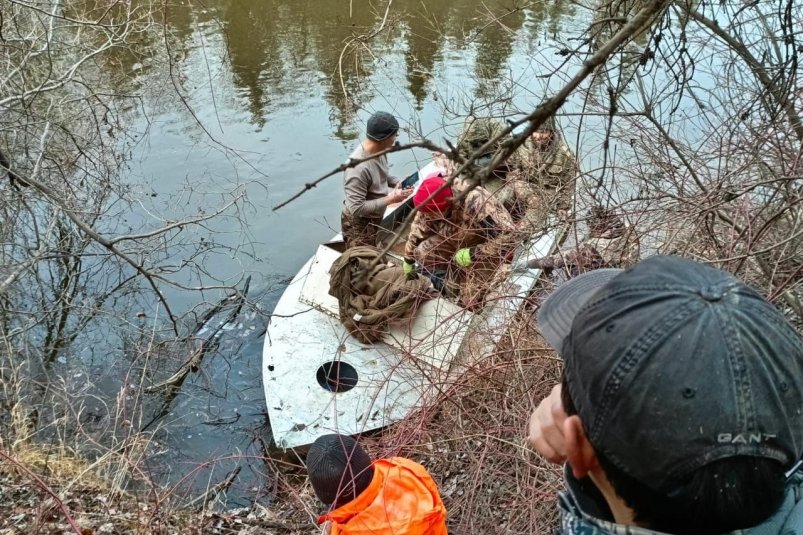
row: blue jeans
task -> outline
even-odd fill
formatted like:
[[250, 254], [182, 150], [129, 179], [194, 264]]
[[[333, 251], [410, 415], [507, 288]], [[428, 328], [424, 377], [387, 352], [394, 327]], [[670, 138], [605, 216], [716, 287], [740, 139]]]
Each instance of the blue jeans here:
[[447, 269], [438, 269], [430, 270], [422, 266], [421, 269], [422, 274], [426, 276], [430, 279], [432, 283], [434, 288], [439, 292], [444, 293], [446, 289], [446, 283]]

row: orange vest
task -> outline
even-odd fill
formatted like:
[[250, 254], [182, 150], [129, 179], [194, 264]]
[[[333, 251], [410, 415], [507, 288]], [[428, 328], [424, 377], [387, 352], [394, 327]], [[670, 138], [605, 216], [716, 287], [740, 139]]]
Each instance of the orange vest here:
[[332, 520], [331, 535], [361, 535], [365, 534], [380, 535], [447, 535], [446, 524], [446, 510], [441, 499], [436, 485], [423, 466], [408, 459], [397, 457], [382, 459], [373, 462], [374, 476], [369, 486], [352, 501], [318, 518], [318, 524]]

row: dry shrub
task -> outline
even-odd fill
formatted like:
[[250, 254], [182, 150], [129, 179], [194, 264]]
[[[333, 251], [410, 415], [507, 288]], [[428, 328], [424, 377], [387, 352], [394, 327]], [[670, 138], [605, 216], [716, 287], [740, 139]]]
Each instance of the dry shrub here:
[[98, 462], [91, 463], [64, 449], [56, 451], [27, 443], [18, 447], [0, 462], [0, 533], [11, 535], [33, 533], [75, 533], [74, 526], [84, 533], [134, 534], [163, 535], [179, 533], [191, 535], [211, 533], [249, 535], [303, 535], [319, 532], [302, 507], [266, 507], [256, 503], [249, 507], [219, 511], [200, 505], [190, 508], [174, 509], [149, 493], [121, 492], [97, 475]]
[[411, 417], [391, 428], [371, 447], [372, 454], [381, 456], [402, 455], [412, 458], [425, 466], [438, 484], [448, 512], [450, 533], [554, 533], [558, 522], [556, 498], [563, 484], [560, 468], [548, 464], [530, 449], [525, 442], [526, 422], [533, 409], [559, 380], [560, 360], [535, 331], [530, 318], [531, 311], [523, 311], [496, 352], [481, 359], [446, 386], [436, 400]]

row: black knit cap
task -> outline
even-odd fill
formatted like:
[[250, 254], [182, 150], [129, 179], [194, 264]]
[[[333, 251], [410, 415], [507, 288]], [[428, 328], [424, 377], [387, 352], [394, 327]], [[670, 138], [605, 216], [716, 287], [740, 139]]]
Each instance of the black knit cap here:
[[368, 454], [351, 436], [336, 434], [328, 434], [320, 437], [313, 443], [307, 455], [306, 462], [310, 481], [317, 497], [325, 504], [334, 504], [338, 507], [351, 501], [364, 491], [371, 483], [374, 471]]
[[396, 118], [391, 113], [380, 111], [373, 114], [369, 119], [367, 125], [367, 137], [374, 141], [383, 141], [399, 131], [399, 124]]
[[568, 281], [551, 294], [539, 309], [538, 322], [542, 335], [563, 356], [569, 393], [593, 447], [626, 474], [665, 496], [684, 483], [698, 469], [715, 461], [741, 455], [774, 459], [788, 469], [803, 455], [803, 344], [796, 330], [777, 309], [754, 290], [730, 274], [707, 265], [672, 256], [653, 256], [626, 270], [595, 270]]

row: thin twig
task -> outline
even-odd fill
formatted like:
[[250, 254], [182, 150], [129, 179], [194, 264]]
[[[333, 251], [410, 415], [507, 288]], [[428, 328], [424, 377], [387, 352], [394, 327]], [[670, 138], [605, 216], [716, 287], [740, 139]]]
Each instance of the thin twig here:
[[83, 532], [72, 516], [68, 508], [52, 488], [48, 485], [36, 474], [23, 465], [12, 456], [0, 450], [0, 456], [7, 462], [12, 464], [25, 473], [34, 483], [38, 487], [49, 495], [55, 502], [73, 531], [77, 535], [82, 535]]

